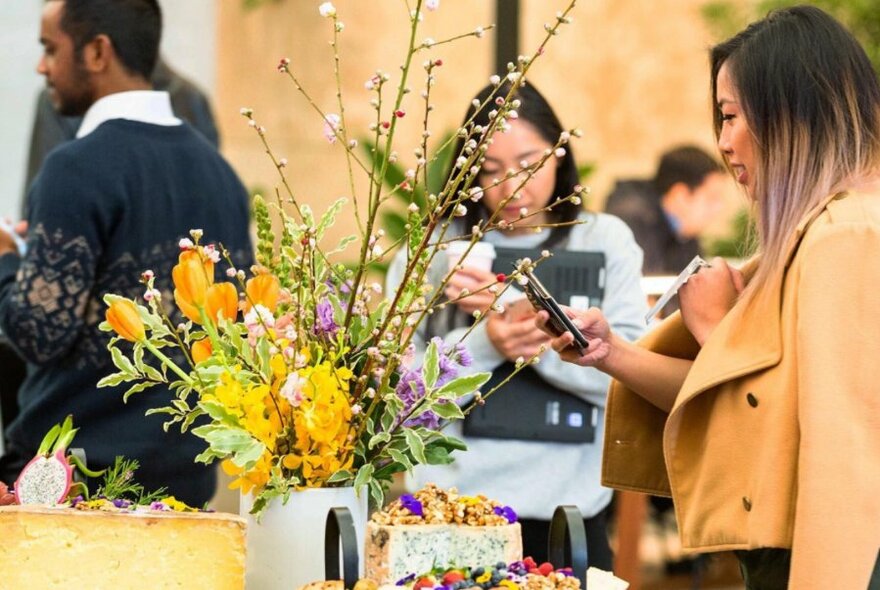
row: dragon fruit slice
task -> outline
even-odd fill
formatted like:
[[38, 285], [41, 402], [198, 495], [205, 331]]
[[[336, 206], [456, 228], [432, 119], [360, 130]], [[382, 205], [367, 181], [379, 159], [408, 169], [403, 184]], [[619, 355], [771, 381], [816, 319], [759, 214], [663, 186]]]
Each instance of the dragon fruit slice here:
[[14, 490], [16, 501], [20, 504], [45, 504], [53, 505], [64, 502], [71, 487], [73, 476], [73, 468], [66, 456], [66, 451], [78, 429], [73, 428], [72, 417], [68, 416], [62, 424], [56, 424], [45, 436], [36, 455], [23, 469], [15, 483]]
[[14, 486], [14, 494], [18, 503], [24, 505], [28, 504], [53, 505], [63, 502], [66, 498], [72, 484], [73, 468], [68, 462], [65, 455], [65, 449], [59, 449], [54, 453], [47, 457], [40, 455], [35, 456], [25, 467], [20, 474]]

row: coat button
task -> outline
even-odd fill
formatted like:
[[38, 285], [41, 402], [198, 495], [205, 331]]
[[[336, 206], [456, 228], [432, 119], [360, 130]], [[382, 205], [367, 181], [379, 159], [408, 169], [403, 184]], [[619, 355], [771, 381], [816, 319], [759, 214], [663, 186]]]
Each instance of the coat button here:
[[742, 500], [744, 509], [748, 512], [750, 512], [752, 507], [752, 503], [748, 497], [743, 497]]
[[747, 401], [750, 406], [754, 408], [758, 406], [758, 400], [754, 394], [750, 392], [749, 392], [746, 397], [747, 397]]

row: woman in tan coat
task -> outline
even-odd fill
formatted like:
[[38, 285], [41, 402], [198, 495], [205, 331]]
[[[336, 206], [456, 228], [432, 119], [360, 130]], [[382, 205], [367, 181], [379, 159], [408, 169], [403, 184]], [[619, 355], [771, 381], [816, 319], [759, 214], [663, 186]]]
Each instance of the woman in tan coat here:
[[696, 552], [736, 550], [748, 589], [864, 589], [880, 580], [876, 570], [880, 543], [880, 155], [880, 84], [863, 50], [844, 28], [816, 7], [797, 7], [774, 12], [711, 51], [716, 137], [726, 163], [753, 203], [758, 217], [760, 255], [740, 272], [718, 258], [680, 290], [681, 311], [635, 345], [611, 333], [600, 311], [568, 312], [591, 342], [584, 357], [575, 353], [568, 334], [552, 340], [564, 360], [604, 370], [613, 377], [606, 418], [603, 482], [612, 487], [673, 496], [684, 548]]

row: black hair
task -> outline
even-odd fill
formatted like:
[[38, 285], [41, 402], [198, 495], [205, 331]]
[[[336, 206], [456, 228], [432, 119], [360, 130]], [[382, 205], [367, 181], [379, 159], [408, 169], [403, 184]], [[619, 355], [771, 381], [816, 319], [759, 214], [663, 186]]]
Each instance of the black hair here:
[[[510, 100], [518, 99], [521, 103], [517, 109], [518, 119], [531, 125], [545, 141], [555, 145], [564, 129], [549, 103], [535, 87], [529, 84], [521, 86]], [[550, 203], [554, 203], [574, 193], [579, 181], [577, 168], [570, 144], [566, 144], [566, 154], [557, 160], [556, 178]], [[478, 112], [472, 101], [464, 120], [465, 124], [473, 118], [473, 124], [485, 127], [491, 123], [490, 111], [498, 109], [493, 100], [488, 100], [492, 95], [506, 97], [511, 87], [508, 81], [497, 88], [491, 84], [482, 89], [473, 99], [487, 105]], [[551, 223], [568, 222], [575, 221], [583, 208], [571, 201], [565, 201], [556, 205], [549, 211], [548, 218]], [[463, 221], [466, 231], [470, 232], [471, 228], [488, 218], [489, 213], [481, 201], [475, 206], [469, 203]], [[567, 237], [572, 226], [554, 227], [542, 245], [549, 247], [558, 243]], [[460, 136], [453, 152], [456, 156], [462, 154], [466, 139]], [[454, 163], [449, 172], [450, 179], [455, 172]], [[548, 160], [545, 165], [554, 165], [553, 160]]]
[[704, 182], [707, 176], [713, 173], [723, 173], [724, 168], [717, 160], [700, 148], [693, 146], [680, 146], [666, 152], [662, 155], [653, 180], [654, 187], [659, 195], [665, 195], [672, 186], [678, 183], [684, 183], [689, 189], [694, 190]]
[[64, 7], [60, 23], [62, 30], [72, 38], [76, 54], [79, 59], [84, 46], [101, 34], [108, 36], [121, 63], [129, 72], [149, 80], [157, 62], [162, 29], [162, 15], [157, 0], [49, 0], [64, 2]]

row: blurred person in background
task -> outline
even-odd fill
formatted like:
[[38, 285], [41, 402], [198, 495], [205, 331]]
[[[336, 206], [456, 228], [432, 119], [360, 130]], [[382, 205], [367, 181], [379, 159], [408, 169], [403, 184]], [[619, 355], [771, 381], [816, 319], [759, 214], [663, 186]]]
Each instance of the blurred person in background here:
[[140, 462], [136, 478], [148, 491], [167, 486], [168, 493], [192, 505], [202, 505], [213, 495], [216, 479], [215, 468], [194, 463], [194, 457], [205, 448], [193, 435], [162, 431], [162, 418], [144, 416], [146, 410], [169, 402], [172, 393], [160, 385], [123, 403], [123, 388], [97, 389], [98, 380], [116, 371], [106, 346], [108, 336], [97, 329], [105, 313], [104, 293], [113, 292], [135, 299], [145, 296], [140, 273], [155, 269], [157, 291], [168, 300], [173, 289], [169, 272], [179, 258], [180, 242], [194, 227], [202, 230], [204, 243], [223, 242], [236, 266], [247, 268], [254, 260], [248, 229], [248, 195], [233, 170], [204, 136], [174, 115], [168, 93], [153, 90], [150, 78], [157, 60], [162, 27], [161, 12], [156, 0], [48, 0], [43, 7], [40, 36], [44, 51], [36, 71], [45, 77], [52, 106], [63, 116], [83, 117], [76, 139], [51, 150], [29, 192], [27, 251], [21, 256], [10, 235], [0, 231], [0, 328], [16, 352], [28, 362], [27, 376], [18, 396], [20, 412], [5, 433], [6, 451], [0, 459], [0, 480], [12, 483], [23, 466], [36, 454], [42, 436], [70, 414], [79, 430], [76, 443], [86, 451], [90, 467], [100, 469], [112, 465], [117, 454]]
[[727, 182], [722, 165], [705, 151], [693, 146], [680, 146], [662, 154], [654, 177], [650, 179], [630, 179], [618, 181], [605, 203], [605, 211], [624, 220], [632, 230], [637, 242], [644, 252], [643, 274], [648, 275], [662, 275], [677, 274], [696, 256], [701, 253], [699, 238], [709, 225], [717, 219], [722, 210]]
[[[611, 490], [600, 485], [602, 425], [608, 378], [598, 371], [567, 365], [551, 352], [543, 354], [539, 364], [523, 369], [537, 374], [527, 387], [550, 391], [549, 395], [570, 396], [597, 407], [598, 422], [594, 443], [465, 436], [461, 422], [451, 424], [448, 431], [464, 440], [469, 450], [459, 453], [449, 466], [419, 466], [413, 475], [417, 486], [432, 482], [444, 487], [456, 486], [463, 495], [483, 494], [512, 506], [521, 518], [524, 554], [540, 562], [547, 560], [548, 527], [557, 505], [576, 505], [584, 516], [591, 566], [612, 570], [612, 555], [606, 529]], [[589, 213], [574, 201], [562, 201], [575, 192], [580, 180], [570, 144], [563, 155], [553, 155], [518, 192], [521, 198], [509, 201], [495, 219], [510, 224], [505, 230], [495, 226], [480, 239], [496, 248], [604, 252], [606, 279], [602, 308], [625, 338], [635, 339], [642, 333], [647, 305], [640, 288], [642, 253], [623, 221], [603, 213]], [[487, 311], [495, 295], [480, 287], [497, 282], [496, 272], [469, 266], [467, 258], [446, 286], [446, 298], [454, 302], [422, 324], [416, 337], [421, 349], [433, 337], [440, 337], [453, 348], [472, 325], [476, 310], [489, 314], [465, 339], [471, 371], [495, 371], [521, 358], [530, 359], [550, 339], [534, 325], [534, 311], [515, 287], [507, 290], [506, 312]], [[468, 236], [475, 225], [484, 223], [522, 181], [522, 175], [494, 186], [493, 179], [537, 162], [559, 139], [564, 129], [549, 103], [532, 84], [522, 86], [510, 100], [519, 99], [518, 118], [509, 120], [510, 130], [493, 134], [477, 179], [485, 194], [476, 203], [468, 202], [467, 212], [449, 229], [448, 236]], [[510, 91], [508, 84], [486, 87], [473, 98], [486, 106], [478, 111], [472, 103], [463, 121], [486, 127], [490, 124], [493, 92], [504, 98]], [[390, 290], [402, 281], [407, 253], [401, 249], [390, 267], [387, 280]], [[428, 279], [436, 288], [448, 271], [444, 256], [429, 269]], [[512, 388], [527, 375], [519, 373], [487, 403], [505, 404], [505, 388]], [[465, 139], [459, 139], [454, 154], [464, 153]], [[520, 220], [522, 208], [536, 215]], [[558, 203], [548, 213], [541, 210], [552, 203]], [[516, 297], [524, 304], [513, 312]]]

